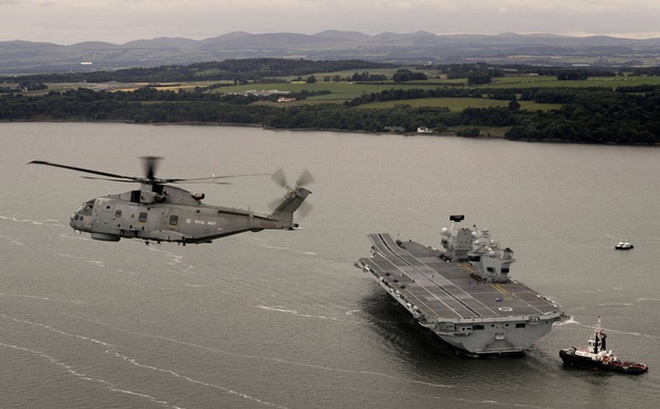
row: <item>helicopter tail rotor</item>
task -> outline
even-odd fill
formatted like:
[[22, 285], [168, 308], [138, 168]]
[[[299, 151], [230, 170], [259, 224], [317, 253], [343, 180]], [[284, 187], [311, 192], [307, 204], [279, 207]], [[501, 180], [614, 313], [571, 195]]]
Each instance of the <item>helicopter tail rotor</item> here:
[[[271, 216], [276, 216], [283, 212], [290, 213], [291, 217], [293, 212], [297, 210], [302, 217], [306, 216], [313, 208], [308, 202], [304, 202], [305, 198], [312, 192], [304, 187], [314, 182], [314, 176], [306, 169], [301, 173], [293, 187], [288, 184], [287, 179], [282, 168], [280, 168], [272, 175], [271, 179], [278, 185], [284, 188], [286, 192], [283, 199], [277, 199], [269, 203], [269, 206], [273, 212]], [[289, 201], [295, 202], [295, 208], [285, 206]]]
[[309, 170], [305, 169], [298, 178], [294, 187], [291, 187], [288, 183], [283, 168], [281, 168], [274, 172], [271, 178], [275, 183], [284, 188], [288, 191], [295, 191], [299, 187], [303, 187], [309, 185], [315, 181], [313, 176]]
[[277, 171], [272, 174], [271, 180], [278, 185], [288, 190], [288, 186], [285, 174], [283, 168], [279, 168]]

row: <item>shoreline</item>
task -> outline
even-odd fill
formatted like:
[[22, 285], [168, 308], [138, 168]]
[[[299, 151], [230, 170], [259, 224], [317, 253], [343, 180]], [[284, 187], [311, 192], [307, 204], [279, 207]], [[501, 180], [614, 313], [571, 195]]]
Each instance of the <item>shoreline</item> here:
[[377, 133], [366, 131], [338, 129], [304, 128], [271, 128], [258, 124], [230, 123], [219, 123], [191, 121], [177, 122], [139, 122], [124, 120], [39, 120], [31, 119], [29, 120], [22, 119], [18, 120], [0, 120], [0, 124], [11, 123], [80, 123], [97, 124], [110, 123], [133, 125], [168, 126], [175, 126], [179, 125], [188, 126], [203, 126], [259, 128], [266, 130], [277, 131], [308, 132], [325, 132], [348, 133], [356, 133], [378, 135], [398, 135], [404, 137], [426, 136], [429, 137], [450, 137], [485, 140], [497, 139], [513, 142], [540, 143], [566, 144], [589, 145], [614, 146], [649, 147], [660, 147], [660, 143], [654, 144], [628, 144], [606, 143], [585, 143], [555, 139], [529, 140], [514, 140], [506, 138], [504, 134], [500, 135], [493, 135], [465, 136], [460, 136], [453, 132], [425, 133], [409, 132], [405, 133], [391, 132], [385, 132]]

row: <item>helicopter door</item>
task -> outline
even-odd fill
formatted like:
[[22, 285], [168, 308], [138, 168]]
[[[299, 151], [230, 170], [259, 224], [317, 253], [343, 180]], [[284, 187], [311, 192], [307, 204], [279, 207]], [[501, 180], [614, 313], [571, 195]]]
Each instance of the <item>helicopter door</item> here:
[[129, 231], [136, 231], [141, 230], [141, 225], [144, 225], [138, 219], [143, 217], [139, 207], [134, 205], [127, 205], [123, 203], [119, 203], [114, 207], [113, 220], [113, 227], [118, 230], [126, 232]]
[[113, 205], [112, 201], [106, 198], [98, 198], [94, 206], [94, 213], [93, 217], [92, 230], [95, 232], [109, 233], [113, 231], [112, 219], [113, 213]]

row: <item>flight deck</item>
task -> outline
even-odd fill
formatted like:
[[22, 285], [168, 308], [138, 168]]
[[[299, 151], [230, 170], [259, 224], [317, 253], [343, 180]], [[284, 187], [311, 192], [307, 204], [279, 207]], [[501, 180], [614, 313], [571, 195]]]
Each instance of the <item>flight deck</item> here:
[[439, 250], [427, 247], [412, 241], [396, 243], [389, 234], [372, 234], [368, 236], [374, 244], [374, 257], [359, 260], [365, 265], [369, 266], [372, 273], [386, 282], [389, 287], [397, 291], [413, 304], [427, 317], [439, 317], [457, 319], [505, 318], [514, 315], [538, 315], [557, 311], [556, 305], [524, 285], [514, 281], [503, 283], [490, 283], [475, 279], [475, 270], [469, 262], [461, 263], [450, 262], [441, 258]]
[[368, 236], [372, 243], [372, 256], [360, 259], [356, 265], [366, 273], [370, 273], [379, 285], [402, 306], [409, 311], [421, 326], [430, 330], [446, 342], [463, 351], [473, 355], [515, 353], [524, 351], [536, 340], [551, 331], [553, 323], [564, 317], [559, 305], [528, 287], [508, 277], [510, 264], [514, 262], [513, 251], [508, 248], [500, 248], [490, 237], [488, 231], [464, 228], [455, 229], [453, 225], [451, 230], [443, 229], [442, 250], [410, 241], [394, 240], [388, 233], [372, 234]]

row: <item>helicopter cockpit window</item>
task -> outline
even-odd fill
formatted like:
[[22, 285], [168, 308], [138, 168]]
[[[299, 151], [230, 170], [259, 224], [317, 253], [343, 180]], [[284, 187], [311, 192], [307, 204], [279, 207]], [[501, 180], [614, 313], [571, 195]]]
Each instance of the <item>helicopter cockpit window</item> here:
[[141, 223], [145, 223], [147, 220], [148, 213], [146, 212], [140, 212], [139, 214], [138, 221]]
[[169, 225], [172, 226], [177, 226], [178, 224], [178, 215], [171, 215], [169, 219]]
[[93, 207], [94, 201], [92, 200], [93, 201], [89, 201], [83, 204], [83, 213], [82, 211], [83, 216], [88, 216], [92, 214]]

